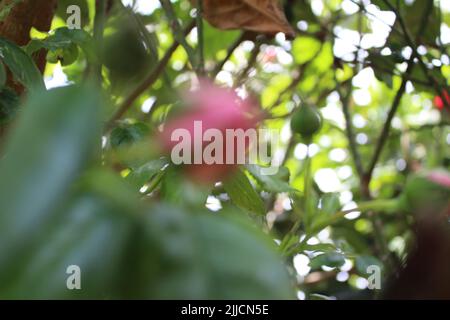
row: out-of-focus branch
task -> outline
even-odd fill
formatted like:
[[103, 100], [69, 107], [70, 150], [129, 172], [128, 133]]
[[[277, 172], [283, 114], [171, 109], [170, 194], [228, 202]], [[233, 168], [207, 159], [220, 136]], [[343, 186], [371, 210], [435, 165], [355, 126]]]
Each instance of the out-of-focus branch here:
[[254, 47], [251, 52], [248, 60], [247, 65], [239, 74], [236, 81], [236, 86], [240, 86], [244, 81], [250, 71], [254, 66], [256, 64], [258, 55], [260, 51], [260, 48], [262, 44], [262, 41], [263, 40], [259, 39], [254, 43]]
[[[423, 61], [417, 50], [417, 45], [407, 29], [405, 22], [398, 8], [392, 5], [389, 0], [382, 0], [388, 6], [390, 10], [394, 12], [401, 28], [403, 32], [404, 37], [407, 43], [412, 49], [412, 57], [415, 57], [417, 60], [419, 65], [428, 79], [429, 79], [435, 90], [438, 96], [442, 95], [442, 91], [449, 91], [446, 85], [441, 86], [437, 80], [431, 75], [428, 68]], [[420, 38], [426, 28], [426, 25], [428, 21], [433, 9], [434, 3], [433, 1], [427, 1], [425, 11], [422, 17], [421, 24], [419, 28], [419, 32], [416, 38]], [[442, 100], [446, 108], [450, 110], [450, 105], [446, 98]]]
[[362, 163], [361, 157], [357, 147], [356, 141], [351, 118], [350, 110], [351, 92], [352, 94], [351, 86], [351, 82], [349, 82], [349, 87], [347, 93], [339, 92], [341, 97], [341, 101], [345, 120], [346, 121], [345, 130], [349, 145], [350, 152], [352, 156], [355, 166], [357, 172], [361, 180], [364, 174], [364, 169]]
[[243, 32], [236, 40], [236, 41], [232, 43], [232, 45], [228, 48], [227, 53], [224, 59], [219, 62], [215, 67], [211, 74], [211, 78], [215, 78], [220, 71], [222, 71], [223, 67], [228, 60], [230, 59], [234, 52], [240, 45], [241, 43], [249, 38], [248, 35], [250, 34], [247, 32]]
[[198, 57], [198, 65], [197, 67], [199, 74], [203, 76], [205, 73], [205, 69], [204, 48], [204, 43], [203, 22], [203, 16], [202, 18], [203, 11], [203, 7], [202, 0], [197, 0], [196, 3], [196, 10], [197, 8], [196, 16], [196, 20], [198, 48], [197, 47]]
[[177, 18], [171, 3], [170, 0], [160, 0], [161, 5], [169, 21], [170, 26], [174, 35], [175, 40], [184, 48], [191, 64], [193, 69], [199, 74], [199, 61], [198, 57], [194, 49], [187, 43], [186, 39], [186, 35], [183, 31]]
[[[399, 11], [387, 0], [383, 0], [396, 15], [399, 22], [403, 30], [405, 36], [408, 42], [415, 53], [411, 55], [405, 75], [395, 97], [380, 136], [377, 143], [376, 149], [371, 161], [368, 169], [365, 174], [366, 184], [370, 183], [374, 169], [381, 155], [381, 153], [389, 135], [392, 120], [398, 108], [406, 88], [407, 81], [408, 81], [406, 76], [410, 75], [414, 66], [415, 57], [419, 61], [419, 65], [424, 66], [426, 71], [428, 70], [421, 59], [417, 52], [417, 49], [411, 38], [402, 18]], [[434, 4], [431, 0], [427, 6], [422, 18], [421, 23], [417, 37], [419, 38], [424, 31], [429, 17], [431, 13]]]

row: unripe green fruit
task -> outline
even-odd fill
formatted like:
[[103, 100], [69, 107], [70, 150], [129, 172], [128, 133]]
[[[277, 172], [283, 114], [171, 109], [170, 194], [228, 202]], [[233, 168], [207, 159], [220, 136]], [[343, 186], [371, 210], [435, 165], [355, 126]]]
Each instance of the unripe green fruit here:
[[58, 63], [59, 59], [59, 58], [62, 54], [62, 50], [61, 49], [57, 49], [57, 50], [48, 51], [46, 58], [47, 62], [55, 64]]
[[291, 121], [291, 128], [294, 133], [297, 133], [304, 137], [310, 137], [319, 131], [322, 125], [322, 118], [317, 108], [312, 107], [307, 105], [302, 105], [293, 115]]
[[137, 31], [127, 26], [124, 30], [119, 30], [114, 34], [106, 38], [103, 53], [103, 58], [105, 66], [110, 70], [113, 75], [122, 78], [129, 78], [141, 74], [147, 69], [149, 56], [148, 56], [147, 51]]
[[78, 46], [72, 43], [69, 47], [64, 49], [62, 58], [60, 60], [62, 66], [67, 66], [72, 64], [77, 60], [79, 53], [79, 51]]
[[62, 67], [63, 66], [67, 66], [72, 64], [77, 60], [79, 53], [79, 51], [78, 46], [72, 43], [66, 48], [59, 48], [55, 50], [52, 50], [47, 53], [46, 60], [50, 63], [54, 63], [61, 62]]

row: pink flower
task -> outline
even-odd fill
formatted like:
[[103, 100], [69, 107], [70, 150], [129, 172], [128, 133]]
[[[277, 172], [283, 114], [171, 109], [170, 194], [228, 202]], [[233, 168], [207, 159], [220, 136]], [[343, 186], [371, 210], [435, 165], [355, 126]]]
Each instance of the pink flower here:
[[450, 188], [450, 176], [448, 173], [441, 171], [433, 171], [429, 173], [428, 172], [427, 179], [435, 183], [445, 187]]
[[[237, 155], [236, 138], [234, 141], [234, 150], [226, 142], [225, 138], [227, 129], [242, 129], [245, 131], [249, 129], [255, 129], [258, 121], [261, 119], [259, 110], [252, 101], [239, 98], [233, 90], [219, 87], [207, 81], [202, 81], [199, 90], [189, 92], [184, 95], [185, 103], [187, 107], [185, 111], [173, 118], [168, 120], [164, 127], [163, 131], [160, 138], [165, 152], [171, 153], [173, 149], [181, 141], [172, 139], [172, 135], [176, 129], [185, 129], [189, 134], [191, 138], [191, 153], [192, 164], [185, 164], [186, 173], [194, 180], [206, 183], [210, 183], [222, 180], [235, 170], [237, 166], [235, 161], [231, 164], [219, 164], [215, 163], [211, 164], [204, 163], [204, 161], [200, 164], [194, 164], [194, 149], [195, 140], [201, 139], [201, 149], [202, 155], [205, 148], [211, 141], [203, 141], [203, 136], [196, 136], [195, 123], [201, 123], [203, 133], [209, 129], [218, 129], [223, 136], [223, 155], [225, 160], [227, 153], [234, 151], [234, 157], [236, 161]], [[248, 145], [244, 146], [247, 150]]]

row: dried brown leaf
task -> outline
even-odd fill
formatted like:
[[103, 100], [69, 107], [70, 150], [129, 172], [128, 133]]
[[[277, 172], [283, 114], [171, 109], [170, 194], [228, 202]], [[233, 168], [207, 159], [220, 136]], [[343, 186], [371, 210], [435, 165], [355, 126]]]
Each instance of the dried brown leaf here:
[[[293, 37], [295, 33], [287, 20], [278, 0], [203, 0], [203, 16], [213, 26], [223, 30], [234, 29], [241, 29], [268, 34], [275, 34], [279, 32], [284, 32], [288, 37]], [[197, 0], [191, 0], [194, 6]]]

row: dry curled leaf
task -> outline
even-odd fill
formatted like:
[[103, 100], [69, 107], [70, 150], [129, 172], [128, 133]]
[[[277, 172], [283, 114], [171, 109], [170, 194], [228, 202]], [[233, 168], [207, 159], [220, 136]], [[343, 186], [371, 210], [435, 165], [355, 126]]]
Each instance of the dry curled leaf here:
[[[203, 16], [210, 24], [220, 29], [241, 29], [248, 30], [260, 33], [271, 34], [275, 34], [279, 32], [283, 32], [289, 37], [293, 37], [295, 33], [286, 18], [283, 10], [280, 4], [279, 0], [203, 0]], [[194, 6], [197, 0], [191, 0]]]

